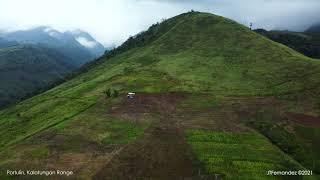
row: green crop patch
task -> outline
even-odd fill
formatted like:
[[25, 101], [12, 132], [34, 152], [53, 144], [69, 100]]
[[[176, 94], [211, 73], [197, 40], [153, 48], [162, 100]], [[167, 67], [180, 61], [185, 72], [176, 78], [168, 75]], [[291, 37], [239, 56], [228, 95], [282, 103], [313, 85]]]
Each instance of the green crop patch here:
[[216, 96], [205, 94], [190, 94], [184, 101], [180, 103], [181, 108], [188, 108], [199, 109], [203, 109], [208, 108], [208, 109], [217, 107], [221, 102], [223, 97]]
[[187, 141], [191, 146], [197, 158], [203, 165], [208, 173], [213, 174], [219, 174], [226, 177], [228, 179], [236, 179], [239, 177], [246, 179], [270, 179], [271, 177], [266, 175], [268, 170], [296, 170], [303, 169], [303, 167], [273, 145], [263, 136], [253, 131], [242, 133], [217, 132], [202, 130], [187, 130], [186, 133]]
[[113, 120], [107, 125], [106, 125], [109, 133], [108, 133], [104, 135], [106, 136], [101, 139], [103, 143], [108, 144], [126, 144], [134, 140], [138, 137], [142, 135], [146, 126], [138, 126], [134, 123], [126, 121], [117, 120]]
[[[69, 121], [60, 124], [53, 128], [57, 131], [57, 134], [63, 135], [72, 139], [77, 142], [85, 141], [101, 145], [101, 146], [114, 145], [126, 144], [134, 140], [143, 134], [145, 129], [150, 125], [150, 122], [135, 122], [128, 120], [124, 120], [120, 118], [114, 117], [106, 112], [111, 108], [112, 105], [120, 103], [121, 99], [120, 96], [116, 98], [106, 99], [102, 98], [98, 103], [86, 111], [75, 117]], [[70, 141], [61, 142], [64, 144], [70, 145]], [[69, 147], [75, 151], [78, 149]], [[72, 143], [75, 144], [77, 147], [77, 143]]]
[[297, 133], [300, 138], [303, 139], [304, 145], [305, 150], [309, 153], [308, 155], [312, 157], [310, 158], [309, 159], [309, 167], [314, 169], [317, 173], [320, 172], [320, 145], [319, 141], [320, 137], [320, 128], [307, 127], [305, 126], [297, 125], [296, 128]]

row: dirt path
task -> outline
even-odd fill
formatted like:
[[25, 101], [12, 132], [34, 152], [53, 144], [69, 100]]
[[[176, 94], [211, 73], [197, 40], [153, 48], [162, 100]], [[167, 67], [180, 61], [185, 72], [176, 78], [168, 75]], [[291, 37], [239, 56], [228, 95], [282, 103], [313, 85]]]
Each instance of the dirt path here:
[[193, 158], [191, 151], [184, 138], [183, 131], [177, 123], [176, 119], [172, 115], [175, 110], [175, 105], [181, 97], [177, 97], [176, 95], [162, 95], [158, 96], [136, 97], [136, 100], [124, 103], [122, 111], [132, 112], [129, 107], [133, 104], [135, 105], [135, 115], [141, 109], [145, 113], [146, 108], [140, 108], [143, 107], [157, 107], [152, 111], [158, 111], [161, 117], [158, 122], [154, 123], [145, 133], [140, 139], [124, 148], [120, 154], [114, 158], [107, 164], [95, 175], [94, 179], [167, 179], [165, 180], [174, 179], [194, 179], [198, 172], [196, 162]]

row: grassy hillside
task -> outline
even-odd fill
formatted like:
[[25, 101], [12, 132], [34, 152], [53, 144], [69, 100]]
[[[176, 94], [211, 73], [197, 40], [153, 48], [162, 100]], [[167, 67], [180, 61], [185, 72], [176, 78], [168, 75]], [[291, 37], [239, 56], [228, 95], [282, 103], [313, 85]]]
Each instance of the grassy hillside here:
[[[297, 130], [297, 124], [286, 116], [286, 112], [299, 113], [315, 117], [319, 115], [319, 106], [320, 62], [306, 57], [287, 47], [274, 42], [229, 19], [205, 13], [192, 12], [177, 16], [161, 23], [152, 26], [148, 30], [129, 40], [97, 61], [89, 65], [77, 76], [61, 85], [0, 112], [0, 145], [1, 157], [0, 169], [12, 168], [39, 167], [58, 167], [62, 164], [68, 169], [74, 169], [78, 176], [101, 178], [111, 174], [110, 178], [147, 177], [160, 177], [165, 179], [196, 176], [198, 171], [210, 176], [216, 174], [233, 178], [239, 172], [242, 177], [266, 178], [265, 171], [272, 167], [279, 169], [284, 168], [293, 169], [307, 168], [319, 172], [319, 154], [314, 150], [319, 148], [308, 140], [320, 138], [318, 132], [302, 139]], [[74, 141], [94, 149], [79, 152], [77, 145], [64, 146], [58, 143]], [[103, 93], [108, 87], [120, 92], [120, 97], [106, 98]], [[134, 101], [126, 100], [124, 93], [129, 91], [137, 92], [138, 96]], [[44, 148], [44, 156], [28, 158], [27, 150], [34, 154]], [[254, 154], [238, 154], [234, 152], [244, 147]], [[76, 167], [65, 162], [63, 157], [69, 158], [73, 162], [79, 162]], [[217, 160], [211, 161], [209, 157], [213, 157], [218, 152], [222, 153]], [[252, 170], [237, 172], [236, 167], [244, 170], [249, 164]], [[209, 151], [211, 144], [220, 143], [218, 147]], [[266, 127], [280, 127], [268, 132], [264, 131]], [[200, 139], [207, 135], [215, 138], [205, 139], [206, 143]], [[140, 171], [129, 169], [136, 166], [140, 166]], [[123, 134], [114, 136], [113, 129]], [[224, 151], [235, 153], [231, 158]], [[293, 150], [285, 148], [291, 145], [295, 145]], [[278, 116], [278, 121], [267, 121]], [[260, 157], [264, 154], [270, 153], [270, 157]], [[288, 136], [292, 137], [291, 141], [284, 141]], [[50, 164], [50, 159], [55, 157], [55, 161]], [[232, 143], [231, 147], [226, 147], [228, 143]], [[302, 128], [311, 129], [310, 125]], [[227, 139], [220, 142], [220, 137]], [[270, 113], [273, 107], [277, 110]], [[80, 126], [83, 131], [76, 130]], [[254, 148], [259, 146], [267, 149]], [[15, 149], [21, 150], [14, 154]], [[134, 122], [132, 128], [129, 122]], [[233, 137], [239, 134], [239, 139]], [[314, 163], [305, 160], [312, 159]], [[85, 170], [89, 166], [94, 168]]]
[[69, 59], [54, 50], [40, 46], [30, 45], [16, 45], [5, 48], [0, 48], [0, 80], [1, 84], [0, 89], [0, 107], [4, 106], [19, 100], [19, 99], [29, 95], [42, 88], [47, 87], [51, 83], [59, 79], [61, 79], [67, 74], [71, 72], [75, 67], [65, 62]]

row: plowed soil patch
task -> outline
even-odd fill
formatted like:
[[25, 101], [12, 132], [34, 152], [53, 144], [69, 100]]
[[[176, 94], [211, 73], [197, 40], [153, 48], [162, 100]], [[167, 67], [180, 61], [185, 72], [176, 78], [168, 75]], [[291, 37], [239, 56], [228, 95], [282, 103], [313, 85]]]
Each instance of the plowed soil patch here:
[[185, 140], [183, 130], [178, 124], [176, 118], [172, 115], [176, 110], [176, 104], [185, 97], [180, 94], [171, 93], [169, 94], [137, 94], [134, 99], [125, 99], [120, 106], [113, 109], [110, 113], [115, 115], [128, 114], [131, 118], [140, 114], [149, 113], [157, 113], [160, 115], [159, 120], [150, 127], [141, 138], [128, 145], [116, 156], [101, 169], [94, 177], [94, 179], [164, 179], [168, 180], [173, 179], [177, 180], [196, 177], [199, 170], [190, 148]]
[[162, 94], [150, 93], [137, 93], [133, 99], [124, 98], [121, 103], [115, 105], [110, 109], [108, 113], [113, 116], [128, 120], [139, 121], [149, 116], [154, 116], [158, 114], [170, 113], [175, 111], [176, 104], [182, 100], [186, 96], [178, 93], [166, 93]]
[[305, 126], [316, 127], [320, 127], [320, 118], [318, 117], [311, 116], [309, 115], [294, 113], [287, 113], [287, 117], [288, 119], [297, 123]]
[[95, 179], [171, 179], [180, 179], [193, 177], [197, 171], [193, 164], [191, 153], [188, 149], [188, 145], [184, 141], [182, 134], [179, 129], [175, 128], [163, 127], [158, 126], [149, 130], [144, 137], [140, 139], [136, 142], [126, 147], [118, 156], [113, 158], [111, 162], [108, 164], [96, 174]]

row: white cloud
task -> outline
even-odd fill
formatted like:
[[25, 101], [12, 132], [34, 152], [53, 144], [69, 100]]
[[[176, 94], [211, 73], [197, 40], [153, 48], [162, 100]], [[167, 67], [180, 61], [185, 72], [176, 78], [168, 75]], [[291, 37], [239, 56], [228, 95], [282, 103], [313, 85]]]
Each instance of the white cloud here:
[[43, 30], [43, 31], [48, 33], [48, 32], [52, 31], [52, 28], [48, 27]]
[[47, 25], [52, 27], [61, 31], [77, 29], [82, 29], [89, 32], [93, 37], [102, 42], [106, 47], [114, 44], [118, 45], [130, 36], [135, 34], [145, 29], [152, 24], [164, 18], [168, 18], [191, 9], [216, 13], [236, 20], [244, 24], [254, 22], [255, 26], [262, 27], [270, 29], [275, 28], [300, 30], [313, 23], [319, 19], [320, 0], [187, 0], [103, 0], [29, 0], [25, 1], [19, 0], [0, 0], [0, 29], [7, 29], [11, 30], [24, 29], [42, 25]]
[[87, 38], [83, 37], [79, 37], [75, 39], [82, 45], [88, 48], [94, 48], [97, 44], [97, 43], [93, 41], [89, 41]]
[[21, 29], [25, 29], [41, 25], [45, 25], [50, 26], [61, 31], [76, 29], [81, 29], [87, 31], [106, 46], [113, 44], [119, 44], [128, 38], [128, 36], [133, 35], [145, 29], [153, 23], [159, 21], [165, 17], [170, 17], [178, 13], [184, 12], [186, 10], [169, 3], [162, 3], [151, 1], [119, 0], [65, 0], [30, 0], [26, 1], [16, 0], [0, 0], [1, 7], [0, 16], [0, 23], [1, 27], [11, 30]]

